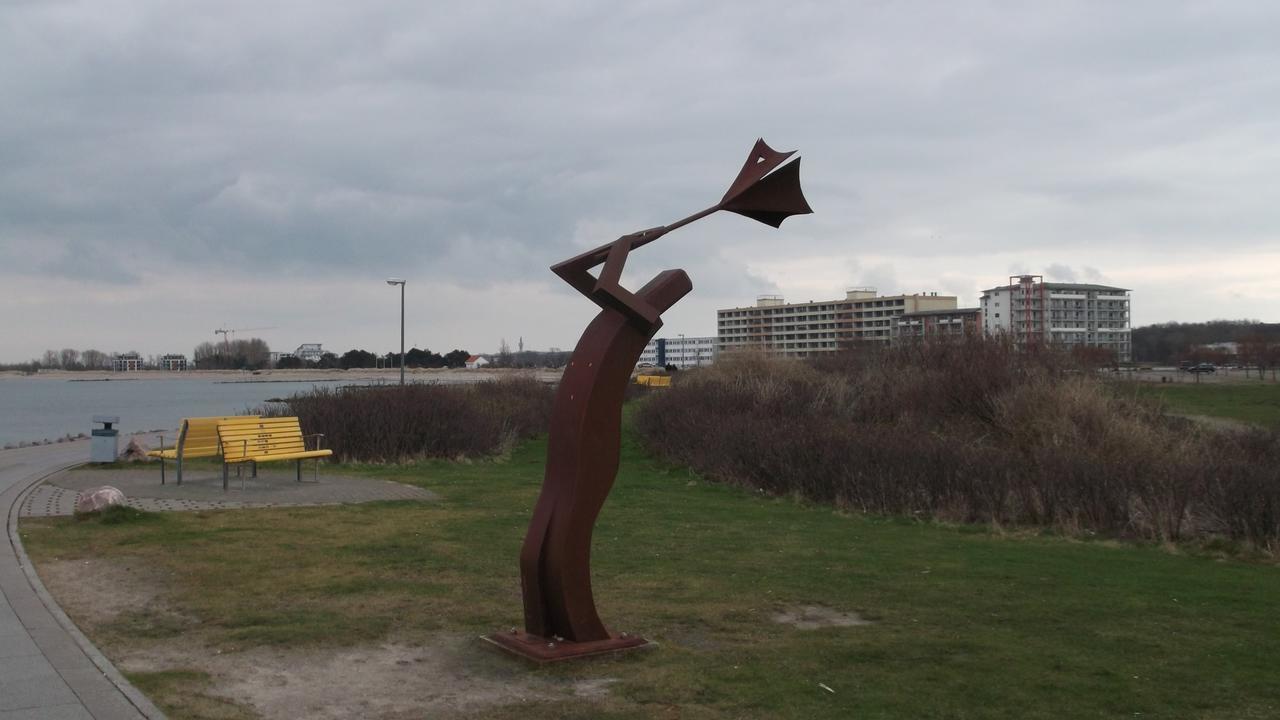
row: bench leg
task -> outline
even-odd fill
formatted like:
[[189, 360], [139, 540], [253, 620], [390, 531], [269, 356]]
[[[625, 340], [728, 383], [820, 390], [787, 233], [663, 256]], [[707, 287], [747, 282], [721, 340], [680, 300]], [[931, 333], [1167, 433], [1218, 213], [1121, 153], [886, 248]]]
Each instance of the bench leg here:
[[160, 459], [161, 465], [161, 474], [162, 486], [166, 484], [165, 469], [165, 461], [162, 455]]
[[183, 461], [181, 456], [179, 455], [176, 460], [176, 465], [177, 469], [176, 474], [176, 485], [182, 485], [183, 465]]
[[258, 478], [258, 466], [257, 461], [251, 461], [251, 469], [252, 473], [250, 477], [254, 478]]
[[228, 490], [229, 472], [228, 464], [224, 462], [222, 466], [223, 471], [222, 475], [223, 483], [223, 488], [224, 492]]
[[300, 459], [296, 461], [296, 481], [301, 483], [302, 479], [302, 460]]

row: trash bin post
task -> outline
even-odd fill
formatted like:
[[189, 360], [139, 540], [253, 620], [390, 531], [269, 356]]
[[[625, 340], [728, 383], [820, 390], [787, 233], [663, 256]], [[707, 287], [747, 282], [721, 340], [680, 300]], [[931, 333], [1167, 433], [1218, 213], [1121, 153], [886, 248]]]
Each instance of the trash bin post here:
[[102, 425], [103, 427], [91, 430], [92, 441], [90, 462], [97, 463], [112, 463], [118, 460], [118, 429], [112, 426], [119, 424], [119, 416], [94, 415], [92, 419], [93, 423]]

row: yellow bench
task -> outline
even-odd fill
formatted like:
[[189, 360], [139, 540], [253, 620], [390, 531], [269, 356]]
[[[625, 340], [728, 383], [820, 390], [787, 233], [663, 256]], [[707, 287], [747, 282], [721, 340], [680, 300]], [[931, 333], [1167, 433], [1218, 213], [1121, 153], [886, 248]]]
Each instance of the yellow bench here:
[[[252, 463], [252, 476], [256, 478], [258, 462], [295, 460], [297, 464], [297, 481], [302, 481], [302, 460], [316, 458], [318, 475], [318, 458], [332, 456], [332, 450], [318, 448], [322, 434], [302, 435], [298, 417], [253, 418], [239, 417], [235, 418], [225, 418], [217, 424], [217, 432], [222, 451], [224, 491], [228, 488], [228, 466], [235, 464]], [[316, 438], [317, 449], [311, 450], [306, 449], [306, 438]]]
[[671, 382], [671, 376], [645, 375], [638, 375], [635, 379], [635, 384], [651, 387], [669, 387]]
[[207, 417], [187, 418], [182, 421], [174, 448], [163, 448], [163, 434], [161, 438], [162, 448], [147, 452], [148, 457], [160, 458], [161, 464], [161, 473], [162, 485], [165, 484], [165, 460], [175, 460], [177, 467], [177, 484], [182, 485], [183, 461], [187, 458], [218, 457], [220, 453], [220, 448], [217, 427], [220, 422], [240, 418], [238, 417], [257, 419], [257, 416], [239, 416], [235, 417]]

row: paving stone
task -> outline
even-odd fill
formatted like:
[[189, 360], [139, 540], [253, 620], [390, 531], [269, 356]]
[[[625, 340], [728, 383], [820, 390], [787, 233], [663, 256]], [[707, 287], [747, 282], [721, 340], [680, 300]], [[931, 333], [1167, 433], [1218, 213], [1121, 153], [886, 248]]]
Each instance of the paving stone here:
[[73, 470], [57, 475], [35, 489], [21, 508], [21, 516], [29, 517], [68, 516], [74, 513], [75, 500], [80, 490], [107, 484], [124, 491], [127, 506], [150, 512], [180, 512], [279, 507], [321, 506], [395, 500], [431, 501], [438, 498], [433, 492], [414, 486], [380, 479], [321, 474], [319, 481], [308, 479], [300, 483], [295, 480], [292, 471], [261, 470], [258, 478], [232, 479], [228, 490], [223, 491], [220, 475], [189, 474], [181, 486], [172, 483], [160, 485], [156, 471], [144, 465], [115, 471]]
[[31, 630], [32, 638], [50, 665], [60, 672], [75, 670], [96, 670], [94, 664], [64, 630], [58, 628], [57, 630], [47, 629]]
[[[19, 561], [18, 553], [6, 535], [0, 542], [0, 720], [140, 720], [144, 717], [125, 697], [109, 678], [105, 677], [41, 601]], [[7, 522], [26, 507], [32, 512], [63, 512], [72, 507], [77, 491], [49, 485], [33, 490], [19, 508], [14, 505], [34, 480], [86, 457], [89, 443], [78, 442], [13, 451], [0, 451], [0, 516]]]
[[95, 720], [138, 720], [140, 713], [115, 687], [108, 684], [104, 689], [97, 691], [91, 691], [77, 694], [84, 705], [93, 709], [92, 714]]
[[118, 691], [106, 676], [96, 667], [91, 664], [87, 667], [79, 669], [59, 669], [59, 674], [77, 696], [82, 696], [93, 693], [105, 693], [109, 691], [118, 695]]
[[78, 701], [77, 697], [53, 668], [44, 662], [33, 662], [32, 656], [21, 656], [0, 659], [0, 710], [13, 710], [70, 704]]
[[97, 720], [84, 707], [78, 700], [77, 702], [71, 704], [5, 711], [0, 711], [0, 720]]
[[0, 629], [0, 659], [37, 655], [41, 655], [39, 648], [25, 630], [5, 625], [4, 629]]

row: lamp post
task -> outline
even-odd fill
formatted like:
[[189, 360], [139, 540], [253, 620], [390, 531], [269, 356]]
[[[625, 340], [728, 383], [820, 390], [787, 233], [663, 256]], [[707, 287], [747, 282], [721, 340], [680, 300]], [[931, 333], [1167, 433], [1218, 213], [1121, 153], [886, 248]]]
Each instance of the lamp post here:
[[401, 289], [400, 338], [400, 384], [404, 385], [405, 381], [404, 322], [404, 292], [406, 281], [398, 278], [389, 278], [386, 283], [392, 286], [399, 285]]
[[680, 339], [681, 361], [681, 365], [679, 366], [682, 370], [687, 362], [687, 348], [685, 340], [685, 333], [679, 333], [678, 335]]

